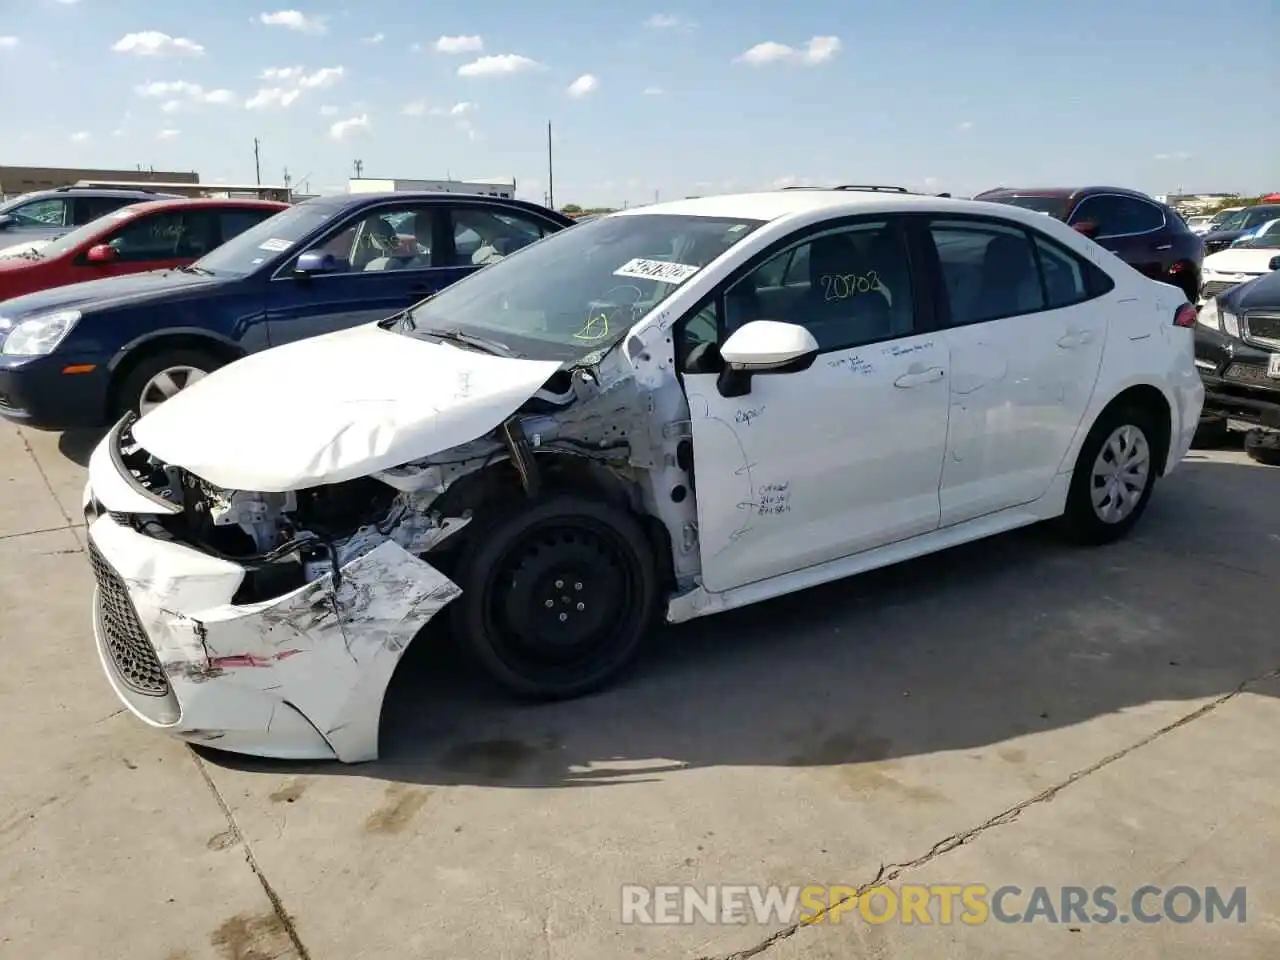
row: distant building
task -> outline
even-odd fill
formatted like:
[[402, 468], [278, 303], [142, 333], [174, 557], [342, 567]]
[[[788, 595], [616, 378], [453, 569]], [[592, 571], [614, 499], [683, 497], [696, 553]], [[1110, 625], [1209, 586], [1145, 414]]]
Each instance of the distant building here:
[[351, 178], [348, 182], [348, 193], [413, 192], [443, 192], [486, 195], [511, 199], [515, 196], [516, 186], [514, 178], [486, 178], [466, 180], [443, 179]]
[[1239, 196], [1231, 193], [1204, 193], [1200, 194], [1169, 194], [1155, 197], [1156, 200], [1178, 209], [1193, 214], [1210, 207], [1216, 206], [1227, 201], [1239, 200]]
[[147, 186], [159, 183], [199, 184], [199, 174], [193, 171], [120, 170], [0, 166], [0, 195], [11, 196], [34, 191], [73, 185], [83, 180], [118, 182], [145, 182]]

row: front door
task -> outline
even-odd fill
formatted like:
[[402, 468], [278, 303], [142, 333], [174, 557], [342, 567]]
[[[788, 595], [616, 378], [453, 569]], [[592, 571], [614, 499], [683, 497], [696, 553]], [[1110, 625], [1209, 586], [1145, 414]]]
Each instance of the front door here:
[[288, 260], [268, 285], [268, 325], [272, 346], [383, 319], [407, 308], [460, 278], [456, 270], [438, 265], [446, 221], [439, 204], [390, 203], [343, 222], [306, 249], [332, 255], [331, 271], [299, 278], [292, 273], [293, 259]]
[[1048, 489], [1080, 425], [1096, 384], [1107, 332], [1106, 316], [1092, 297], [1104, 286], [1090, 282], [1093, 266], [1050, 239], [1016, 224], [996, 220], [936, 218], [928, 225], [943, 281], [938, 313], [945, 327], [940, 336], [948, 351], [950, 374], [947, 450], [941, 484], [941, 525], [947, 526], [1039, 499]]
[[[917, 297], [900, 226], [892, 219], [857, 223], [807, 237], [776, 254], [716, 296], [680, 331], [683, 378], [690, 408], [703, 584], [710, 591], [722, 591], [935, 530], [939, 522], [938, 486], [946, 437], [947, 355], [941, 336], [917, 331]], [[739, 326], [760, 318], [806, 325], [819, 344], [820, 354], [808, 370], [754, 376], [747, 396], [722, 397], [718, 389], [718, 343]]]

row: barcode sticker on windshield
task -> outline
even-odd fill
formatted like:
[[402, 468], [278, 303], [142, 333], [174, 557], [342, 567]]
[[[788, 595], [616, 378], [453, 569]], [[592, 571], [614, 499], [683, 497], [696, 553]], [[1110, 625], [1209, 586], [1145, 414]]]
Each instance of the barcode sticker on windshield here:
[[274, 252], [279, 252], [287, 250], [293, 243], [287, 240], [273, 238], [265, 241], [259, 245], [259, 249]]
[[614, 271], [614, 275], [642, 279], [650, 279], [673, 284], [680, 284], [699, 271], [699, 267], [673, 262], [635, 258]]

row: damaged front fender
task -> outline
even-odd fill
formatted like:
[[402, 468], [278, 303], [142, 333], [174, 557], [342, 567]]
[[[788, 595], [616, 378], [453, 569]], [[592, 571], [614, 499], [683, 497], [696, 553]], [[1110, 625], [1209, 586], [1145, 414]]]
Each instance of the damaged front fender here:
[[[245, 573], [238, 564], [140, 534], [108, 515], [95, 520], [89, 530], [99, 584], [95, 632], [106, 672], [123, 702], [144, 721], [187, 739], [236, 752], [275, 757], [326, 758], [355, 763], [377, 757], [379, 723], [385, 691], [400, 657], [419, 630], [461, 591], [444, 575], [391, 540], [385, 540], [339, 568], [283, 596], [245, 606], [230, 603]], [[147, 650], [138, 648], [139, 638], [149, 645], [157, 675], [149, 692], [132, 676]], [[128, 609], [132, 609], [143, 637], [129, 636]]]

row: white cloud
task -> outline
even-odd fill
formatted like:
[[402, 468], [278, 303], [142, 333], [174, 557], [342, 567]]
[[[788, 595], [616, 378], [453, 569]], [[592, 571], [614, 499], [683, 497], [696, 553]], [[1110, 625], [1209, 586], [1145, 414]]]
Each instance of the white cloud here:
[[140, 56], [202, 56], [206, 49], [200, 44], [190, 39], [179, 37], [175, 38], [158, 31], [150, 30], [125, 35], [111, 47], [112, 51]]
[[4, 36], [0, 36], [0, 49], [10, 49], [16, 47], [19, 42], [18, 37], [10, 35], [6, 35]]
[[55, 0], [55, 2], [65, 5], [69, 6], [77, 4], [80, 0]]
[[453, 54], [483, 51], [483, 41], [481, 36], [472, 35], [470, 36], [441, 36], [433, 46], [438, 53]]
[[341, 141], [350, 135], [370, 128], [370, 122], [366, 113], [359, 116], [345, 119], [332, 124], [329, 132], [332, 139]]
[[599, 80], [593, 74], [584, 74], [573, 81], [565, 91], [571, 97], [579, 99], [585, 97], [599, 88]]
[[1158, 161], [1182, 161], [1190, 159], [1192, 155], [1187, 152], [1180, 151], [1171, 153], [1158, 153], [1153, 158]]
[[90, 139], [90, 134], [84, 131], [80, 131], [72, 134], [70, 137], [71, 142], [75, 143], [79, 143], [87, 141]]
[[336, 116], [340, 109], [335, 105], [322, 105], [319, 110], [320, 115], [325, 116]]
[[481, 57], [467, 64], [460, 66], [457, 70], [458, 76], [471, 77], [511, 75], [541, 69], [542, 65], [530, 58], [514, 54], [502, 54]]
[[645, 87], [643, 91], [643, 95], [650, 96], [656, 96], [661, 95], [665, 92], [661, 87], [655, 86]]
[[171, 128], [161, 129], [157, 134], [157, 140], [172, 140], [179, 136], [180, 132], [179, 130]]
[[793, 62], [811, 65], [821, 64], [830, 60], [843, 48], [839, 38], [834, 36], [814, 36], [801, 49], [773, 41], [764, 42], [754, 46], [734, 59], [738, 62], [743, 62], [753, 66], [760, 66], [782, 62]]
[[958, 124], [958, 129], [963, 130], [971, 130], [974, 126], [973, 121], [966, 120]]
[[670, 14], [660, 13], [656, 13], [645, 21], [645, 26], [655, 29], [667, 29], [680, 26], [683, 22], [677, 17]]
[[385, 38], [385, 34], [379, 32], [367, 37], [362, 37], [360, 43], [368, 45], [376, 45], [382, 43]]
[[288, 107], [298, 100], [305, 90], [330, 88], [345, 76], [345, 68], [341, 66], [321, 68], [310, 73], [300, 66], [266, 68], [261, 75], [262, 79], [284, 83], [285, 85], [261, 88], [246, 104], [246, 108], [255, 110]]
[[310, 17], [296, 10], [283, 10], [270, 13], [260, 13], [256, 19], [259, 23], [270, 26], [279, 26], [299, 32], [316, 35], [327, 33], [327, 18], [322, 16]]
[[118, 138], [123, 136], [125, 132], [123, 128], [117, 128], [111, 131], [111, 137]]
[[142, 97], [165, 100], [161, 107], [164, 112], [176, 112], [186, 105], [193, 105], [203, 103], [222, 105], [234, 104], [236, 98], [232, 91], [225, 89], [205, 90], [200, 84], [180, 81], [152, 81], [134, 88], [136, 92]]
[[290, 107], [301, 95], [301, 90], [294, 88], [261, 88], [245, 104], [246, 109], [255, 110]]
[[427, 104], [423, 101], [414, 101], [405, 105], [402, 109], [402, 114], [406, 116], [418, 117], [425, 116], [428, 111]]
[[472, 102], [464, 101], [454, 104], [449, 111], [450, 115], [456, 117], [468, 115], [472, 113], [477, 109], [477, 105]]

